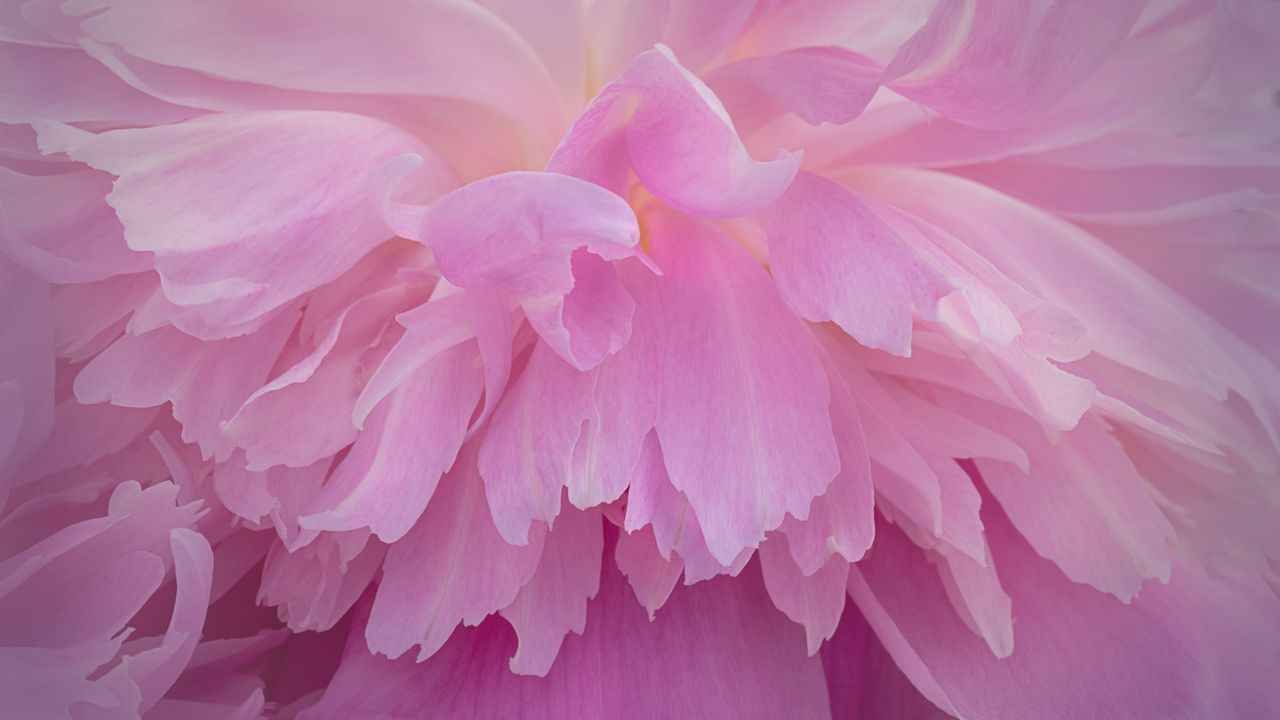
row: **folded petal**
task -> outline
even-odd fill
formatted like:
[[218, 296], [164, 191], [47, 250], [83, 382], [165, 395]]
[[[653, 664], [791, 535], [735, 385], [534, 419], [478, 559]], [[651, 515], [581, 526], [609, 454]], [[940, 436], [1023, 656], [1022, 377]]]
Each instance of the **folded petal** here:
[[624, 526], [626, 532], [634, 534], [647, 527], [651, 530], [659, 555], [684, 569], [685, 583], [689, 585], [723, 574], [735, 576], [743, 569], [753, 553], [751, 549], [743, 549], [730, 563], [723, 563], [711, 554], [698, 521], [685, 494], [672, 486], [655, 431], [645, 437], [629, 486]]
[[[744, 147], [725, 108], [703, 81], [681, 66], [669, 48], [660, 45], [637, 56], [622, 76], [605, 87], [574, 123], [549, 161], [547, 170], [600, 180], [599, 156], [614, 157], [625, 143], [627, 160], [642, 184], [663, 202], [681, 211], [704, 217], [732, 217], [750, 214], [768, 205], [788, 187], [800, 164], [800, 154], [780, 151], [774, 161], [755, 161]], [[621, 110], [634, 105], [629, 121]]]
[[637, 531], [620, 533], [617, 542], [614, 559], [618, 569], [628, 580], [637, 599], [647, 612], [651, 621], [655, 618], [657, 611], [664, 605], [679, 581], [684, 565], [679, 556], [664, 558], [656, 543], [653, 527], [646, 526]]
[[511, 295], [521, 304], [535, 329], [556, 352], [580, 370], [590, 368], [623, 346], [628, 339], [633, 302], [620, 285], [608, 261], [644, 255], [638, 247], [639, 233], [634, 214], [622, 199], [589, 182], [553, 173], [514, 172], [485, 178], [446, 195], [428, 208], [419, 236], [432, 251], [444, 277], [462, 289], [493, 287]]

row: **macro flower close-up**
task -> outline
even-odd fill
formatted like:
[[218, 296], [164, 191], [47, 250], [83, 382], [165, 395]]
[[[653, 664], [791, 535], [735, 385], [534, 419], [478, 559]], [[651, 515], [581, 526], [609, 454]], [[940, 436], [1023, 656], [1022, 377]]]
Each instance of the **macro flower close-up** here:
[[0, 717], [15, 720], [824, 719], [841, 720], [1280, 719], [1280, 4], [1271, 0], [0, 0]]

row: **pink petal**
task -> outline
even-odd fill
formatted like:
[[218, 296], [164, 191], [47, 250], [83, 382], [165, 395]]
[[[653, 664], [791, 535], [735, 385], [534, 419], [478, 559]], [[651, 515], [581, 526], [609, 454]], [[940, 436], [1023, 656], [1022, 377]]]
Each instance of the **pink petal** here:
[[1145, 579], [1156, 578], [1167, 582], [1171, 566], [1169, 544], [1174, 538], [1174, 531], [1156, 503], [1146, 483], [1104, 423], [1089, 415], [1073, 430], [1051, 443], [1040, 428], [1015, 417], [1012, 413], [991, 408], [983, 415], [1005, 434], [1014, 438], [1029, 453], [1030, 466], [1026, 473], [1004, 462], [979, 460], [978, 465], [987, 484], [1011, 520], [1040, 554], [1056, 563], [1073, 581], [1087, 583], [1127, 602], [1137, 594]]
[[788, 305], [804, 318], [815, 321], [833, 320], [864, 346], [909, 356], [912, 320], [917, 315], [930, 320], [937, 317], [938, 302], [953, 288], [931, 263], [917, 253], [910, 238], [918, 233], [911, 224], [888, 208], [816, 175], [801, 172], [779, 202], [764, 212], [763, 219], [769, 239], [771, 265], [778, 287]]
[[574, 449], [584, 424], [590, 415], [595, 372], [581, 373], [558, 357], [541, 342], [534, 346], [527, 365], [506, 394], [491, 419], [479, 449], [478, 469], [483, 480], [493, 520], [502, 536], [509, 543], [523, 545], [528, 542], [530, 526], [537, 520], [551, 523], [559, 513], [562, 491], [569, 474]]
[[823, 567], [808, 575], [803, 574], [792, 558], [784, 535], [775, 535], [760, 546], [759, 553], [761, 568], [765, 584], [773, 604], [793, 621], [805, 627], [809, 655], [816, 653], [823, 642], [834, 634], [844, 608], [849, 563], [840, 558], [830, 558]]
[[179, 305], [193, 309], [210, 323], [233, 324], [249, 321], [338, 276], [366, 252], [388, 238], [371, 198], [370, 177], [383, 160], [421, 147], [417, 140], [394, 127], [366, 117], [322, 112], [283, 111], [267, 113], [223, 114], [172, 125], [78, 135], [66, 142], [69, 155], [118, 176], [109, 200], [125, 228], [126, 241], [133, 250], [153, 252], [167, 298]]
[[0, 207], [5, 215], [0, 227], [0, 247], [13, 259], [46, 281], [62, 283], [88, 282], [150, 269], [152, 262], [148, 255], [132, 251], [126, 246], [122, 229], [112, 210], [103, 199], [111, 190], [111, 177], [95, 171], [72, 172], [46, 176], [27, 176], [0, 167]]
[[291, 549], [306, 544], [316, 537], [317, 531], [301, 526], [299, 516], [313, 502], [330, 470], [333, 458], [325, 458], [312, 465], [299, 468], [280, 466], [261, 471], [246, 469], [242, 455], [238, 453], [230, 459], [216, 466], [213, 475], [213, 485], [218, 498], [229, 511], [252, 523], [273, 526], [282, 541]]
[[255, 390], [265, 382], [293, 328], [295, 319], [286, 314], [257, 332], [243, 337], [211, 342], [202, 342], [168, 326], [140, 335], [123, 335], [95, 357], [77, 374], [74, 385], [77, 400], [82, 403], [108, 402], [123, 407], [153, 407], [169, 402], [175, 419], [182, 423], [184, 440], [198, 443], [206, 458], [226, 459], [234, 448], [222, 434], [221, 423], [230, 419]]
[[[711, 554], [698, 521], [685, 494], [672, 486], [658, 441], [656, 432], [650, 432], [645, 438], [629, 487], [624, 526], [629, 534], [650, 526], [660, 556], [685, 569], [685, 583], [689, 585], [723, 574], [737, 576], [753, 554], [751, 549], [744, 549], [729, 563], [722, 563]], [[678, 556], [672, 557], [673, 549]]]
[[461, 288], [494, 287], [512, 295], [520, 302], [535, 329], [557, 353], [579, 369], [589, 369], [623, 346], [629, 337], [630, 317], [634, 306], [605, 261], [644, 256], [637, 247], [639, 232], [633, 212], [620, 198], [588, 182], [552, 173], [509, 173], [474, 182], [439, 199], [428, 209], [420, 237], [433, 252], [444, 277]]
[[635, 299], [636, 310], [632, 320], [631, 339], [622, 350], [602, 362], [595, 376], [593, 404], [588, 409], [589, 415], [574, 450], [572, 471], [567, 483], [570, 501], [580, 509], [614, 501], [623, 493], [639, 460], [644, 438], [656, 422], [658, 399], [656, 389], [661, 360], [657, 291], [658, 280], [651, 274], [632, 264], [619, 270], [627, 290]]
[[[991, 530], [994, 557], [1017, 615], [1018, 646], [1010, 657], [997, 661], [984, 642], [957, 621], [942, 585], [913, 547], [896, 532], [884, 527], [869, 558], [856, 566], [864, 580], [856, 587], [851, 573], [850, 594], [865, 614], [877, 607], [876, 633], [919, 690], [954, 715], [997, 718], [1090, 716], [1103, 706], [1123, 715], [1185, 717], [1227, 715], [1266, 717], [1280, 709], [1270, 679], [1278, 670], [1275, 651], [1280, 639], [1269, 620], [1277, 610], [1275, 597], [1257, 582], [1210, 578], [1192, 565], [1179, 563], [1169, 586], [1151, 586], [1131, 605], [1122, 605], [1113, 598], [1067, 580], [1051, 563], [1038, 557], [995, 512], [985, 518]], [[1117, 648], [1141, 648], [1142, 663]]]
[[367, 530], [345, 533], [322, 533], [315, 542], [291, 552], [282, 542], [274, 544], [262, 570], [262, 581], [257, 600], [261, 604], [276, 606], [280, 618], [294, 632], [311, 631], [324, 632], [333, 627], [342, 619], [364, 592], [380, 568], [387, 549], [386, 545], [370, 540]]
[[1001, 585], [990, 550], [982, 564], [961, 553], [949, 552], [944, 555], [931, 557], [937, 568], [939, 576], [955, 611], [976, 635], [984, 639], [992, 653], [998, 658], [1008, 657], [1014, 651], [1014, 633], [1011, 601]]
[[[451, 97], [487, 105], [528, 123], [535, 136], [546, 140], [559, 117], [558, 108], [545, 99], [556, 96], [553, 84], [530, 47], [514, 32], [481, 6], [467, 3], [415, 3], [402, 0], [381, 0], [357, 9], [340, 2], [297, 2], [276, 6], [267, 18], [256, 3], [239, 1], [211, 7], [197, 2], [167, 2], [160, 0], [111, 0], [93, 4], [106, 9], [81, 22], [84, 32], [99, 42], [119, 46], [131, 55], [157, 63], [196, 70], [208, 75], [283, 88], [321, 92]], [[486, 47], [485, 55], [459, 72], [452, 59], [465, 56], [476, 47]], [[246, 45], [263, 49], [260, 53], [244, 54]]]
[[719, 67], [709, 75], [707, 81], [740, 127], [754, 127], [788, 111], [810, 125], [848, 123], [861, 114], [879, 87], [882, 69], [878, 64], [859, 54], [837, 47], [806, 47], [764, 57], [750, 57]]
[[802, 633], [771, 606], [756, 571], [752, 570], [740, 580], [721, 579], [677, 591], [654, 622], [648, 622], [622, 576], [606, 562], [599, 596], [588, 605], [588, 620], [582, 637], [567, 636], [557, 661], [544, 679], [509, 674], [505, 666], [517, 643], [503, 622], [490, 620], [478, 628], [459, 631], [437, 655], [418, 665], [405, 657], [394, 663], [366, 652], [357, 636], [348, 644], [341, 667], [319, 703], [300, 715], [300, 720], [322, 720], [363, 714], [393, 717], [523, 717], [531, 719], [573, 717], [826, 717], [830, 714], [820, 660], [805, 657]]
[[832, 427], [841, 463], [841, 470], [823, 495], [814, 498], [807, 520], [801, 521], [791, 517], [785, 518], [780, 530], [785, 534], [792, 558], [803, 574], [810, 575], [820, 570], [835, 553], [852, 562], [859, 560], [871, 545], [874, 535], [873, 486], [867, 446], [860, 417], [852, 395], [844, 382], [829, 367], [828, 375], [832, 391], [831, 409]]
[[668, 559], [663, 557], [657, 545], [652, 527], [646, 525], [638, 531], [619, 533], [614, 558], [618, 569], [627, 579], [637, 599], [645, 609], [651, 622], [671, 595], [679, 580], [684, 568], [683, 561], [677, 556]]
[[724, 566], [780, 525], [785, 513], [805, 518], [811, 500], [825, 490], [840, 468], [827, 408], [831, 394], [808, 329], [786, 309], [766, 273], [730, 238], [701, 222], [653, 213], [646, 218], [653, 233], [655, 254], [668, 273], [662, 282], [665, 340], [657, 431], [673, 487], [684, 492], [697, 515], [711, 552]]
[[393, 543], [409, 531], [427, 505], [441, 476], [453, 465], [481, 391], [481, 375], [474, 367], [475, 349], [469, 344], [449, 348], [417, 370], [410, 379], [375, 409], [350, 450], [300, 521], [303, 526], [318, 530], [339, 531], [367, 527], [384, 542]]
[[[383, 575], [365, 634], [370, 651], [397, 658], [414, 645], [421, 645], [417, 660], [423, 661], [439, 651], [459, 623], [478, 625], [486, 616], [510, 605], [536, 572], [543, 549], [544, 525], [536, 524], [525, 545], [509, 545], [494, 526], [476, 468], [475, 445], [465, 446], [455, 466], [442, 480], [425, 512], [411, 531], [390, 548], [383, 569]], [[363, 655], [362, 642], [351, 643]]]
[[167, 104], [135, 90], [77, 48], [45, 47], [9, 42], [0, 42], [0, 91], [5, 100], [0, 116], [0, 122], [19, 124], [37, 120], [50, 120], [69, 123], [99, 121], [126, 124], [171, 122], [196, 115], [197, 111]]
[[188, 528], [175, 528], [170, 533], [177, 588], [173, 612], [168, 628], [158, 646], [125, 657], [99, 681], [112, 688], [118, 695], [125, 688], [127, 698], [137, 692], [138, 705], [135, 712], [145, 712], [158, 702], [175, 682], [192, 656], [201, 634], [207, 613], [213, 562], [212, 552], [204, 536]]
[[633, 101], [636, 106], [625, 129], [626, 155], [640, 182], [666, 204], [687, 213], [707, 217], [731, 217], [747, 215], [768, 205], [786, 190], [798, 168], [801, 156], [780, 150], [774, 161], [760, 162], [749, 157], [725, 109], [706, 84], [680, 65], [669, 48], [661, 46], [638, 55], [623, 75], [602, 90], [570, 129], [548, 163], [548, 170], [600, 180], [599, 157], [618, 153], [624, 136], [619, 134], [622, 107]]
[[546, 676], [556, 658], [565, 637], [569, 631], [581, 635], [585, 627], [588, 601], [599, 592], [601, 554], [603, 549], [602, 518], [597, 510], [578, 511], [570, 510], [564, 514], [546, 538], [537, 570], [512, 603], [501, 611], [502, 616], [513, 625], [519, 639], [517, 650], [510, 660], [510, 671], [523, 675]]
[[956, 0], [945, 0], [935, 7], [926, 25], [901, 47], [884, 74], [895, 90], [961, 122], [984, 127], [1008, 127], [1028, 121], [1081, 82], [1085, 81], [1125, 38], [1138, 19], [1145, 3], [1139, 0], [1119, 0], [1115, 2], [1073, 2], [1069, 0], [1042, 0], [1004, 5], [973, 4]]

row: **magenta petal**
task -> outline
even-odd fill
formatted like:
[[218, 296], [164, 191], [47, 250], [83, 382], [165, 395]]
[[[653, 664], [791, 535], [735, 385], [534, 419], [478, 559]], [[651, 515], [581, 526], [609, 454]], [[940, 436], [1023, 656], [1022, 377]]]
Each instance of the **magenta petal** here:
[[820, 660], [805, 657], [803, 634], [770, 604], [756, 570], [750, 568], [740, 581], [726, 578], [678, 590], [652, 623], [647, 620], [624, 578], [607, 563], [599, 595], [590, 605], [583, 637], [567, 636], [559, 658], [545, 678], [530, 678], [508, 673], [505, 666], [517, 642], [501, 620], [459, 631], [435, 656], [416, 666], [409, 657], [392, 662], [367, 652], [357, 636], [349, 643], [340, 670], [318, 704], [300, 716], [302, 720], [346, 718], [359, 713], [411, 718], [436, 716], [557, 718], [568, 717], [829, 717], [828, 703]]

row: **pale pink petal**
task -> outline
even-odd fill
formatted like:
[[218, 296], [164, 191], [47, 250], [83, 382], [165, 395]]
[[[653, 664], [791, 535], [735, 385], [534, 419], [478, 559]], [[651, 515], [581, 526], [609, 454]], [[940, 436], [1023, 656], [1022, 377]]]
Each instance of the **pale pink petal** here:
[[50, 120], [64, 122], [104, 121], [123, 124], [171, 122], [196, 115], [198, 111], [170, 105], [131, 88], [106, 68], [76, 48], [31, 45], [0, 41], [0, 96], [4, 100], [0, 107], [0, 123], [25, 123], [35, 120]]
[[[1005, 521], [993, 514], [986, 517], [992, 529], [994, 556], [1016, 612], [1017, 647], [1010, 657], [998, 661], [983, 641], [958, 622], [942, 585], [917, 551], [899, 534], [885, 527], [868, 559], [859, 564], [861, 583], [856, 587], [851, 573], [850, 594], [865, 614], [876, 607], [880, 621], [871, 623], [888, 650], [920, 691], [954, 715], [999, 718], [1091, 716], [1100, 707], [1132, 716], [1210, 717], [1224, 713], [1242, 717], [1267, 716], [1277, 711], [1277, 699], [1267, 679], [1277, 671], [1275, 648], [1280, 647], [1280, 638], [1266, 618], [1277, 612], [1275, 597], [1257, 582], [1209, 578], [1192, 565], [1180, 564], [1169, 586], [1150, 586], [1131, 606], [1065, 579], [1056, 567], [1027, 548]], [[1142, 648], [1142, 663], [1118, 648]]]
[[974, 3], [963, 0], [944, 0], [935, 7], [926, 25], [901, 47], [884, 74], [895, 90], [949, 117], [976, 126], [1009, 127], [1032, 118], [1088, 78], [1125, 38], [1138, 19], [1145, 3], [1140, 0], [1077, 2], [1070, 0], [1041, 0], [1004, 4]]
[[519, 639], [517, 650], [510, 660], [510, 671], [523, 675], [546, 676], [556, 658], [565, 637], [570, 632], [581, 635], [585, 627], [588, 602], [600, 589], [601, 556], [603, 548], [602, 517], [597, 510], [570, 510], [563, 515], [547, 535], [537, 570], [512, 603], [501, 610], [501, 614], [514, 628]]
[[806, 517], [811, 499], [823, 492], [840, 469], [827, 408], [830, 394], [814, 341], [803, 324], [787, 311], [768, 276], [742, 248], [710, 225], [652, 212], [645, 218], [653, 234], [655, 255], [667, 274], [662, 281], [665, 339], [657, 432], [673, 486], [685, 494], [698, 517], [712, 554], [725, 565], [781, 524], [784, 514]]
[[805, 627], [809, 655], [815, 654], [823, 643], [833, 635], [840, 620], [844, 607], [849, 564], [841, 558], [830, 558], [818, 571], [805, 575], [792, 559], [785, 535], [774, 535], [760, 546], [759, 553], [761, 569], [765, 584], [773, 604], [793, 621]]
[[576, 109], [585, 101], [586, 73], [586, 62], [583, 50], [586, 8], [576, 0], [553, 0], [535, 5], [521, 0], [478, 0], [478, 4], [486, 8], [522, 37], [537, 54], [559, 90], [561, 100], [567, 108]]
[[[967, 180], [932, 172], [883, 168], [859, 177], [859, 187], [942, 228], [986, 258], [1013, 281], [1075, 317], [1087, 329], [1095, 352], [1154, 377], [1226, 397], [1227, 388], [1235, 389], [1268, 415], [1274, 427], [1280, 400], [1251, 376], [1274, 378], [1274, 369], [1266, 370], [1256, 352], [1228, 335], [1198, 309], [1168, 289], [1147, 272], [1079, 227]], [[1083, 282], [1094, 292], [1078, 291]], [[1168, 319], [1151, 323], [1153, 317]]]
[[[375, 169], [388, 158], [420, 148], [419, 142], [396, 127], [368, 118], [338, 113], [284, 111], [267, 113], [224, 114], [166, 126], [77, 135], [66, 142], [69, 155], [119, 177], [108, 199], [123, 224], [130, 249], [153, 252], [167, 298], [196, 311], [210, 323], [231, 324], [249, 321], [338, 276], [366, 252], [388, 238], [372, 198], [370, 179]], [[324, 178], [323, 191], [316, 188], [317, 177]]]
[[868, 451], [861, 420], [853, 397], [844, 381], [829, 366], [828, 375], [832, 393], [831, 406], [832, 428], [841, 463], [840, 472], [823, 494], [814, 499], [807, 520], [801, 521], [791, 517], [785, 518], [780, 530], [785, 534], [792, 558], [803, 574], [811, 575], [824, 566], [834, 553], [851, 562], [859, 560], [871, 545], [874, 535], [873, 484]]
[[639, 459], [644, 438], [656, 422], [658, 398], [656, 392], [661, 359], [660, 334], [661, 330], [657, 294], [658, 279], [634, 264], [618, 270], [628, 291], [635, 298], [636, 310], [632, 319], [631, 338], [621, 351], [602, 362], [595, 376], [593, 404], [588, 408], [589, 415], [574, 450], [571, 474], [567, 482], [569, 501], [581, 509], [616, 500], [625, 490]]
[[231, 419], [221, 425], [225, 437], [244, 450], [251, 469], [263, 469], [279, 465], [302, 467], [337, 452], [352, 442], [358, 434], [352, 418], [360, 392], [360, 377], [367, 364], [377, 360], [380, 343], [394, 335], [383, 337], [391, 315], [422, 297], [412, 285], [387, 287], [358, 299], [323, 325], [313, 326], [315, 347], [309, 353], [252, 394]]
[[823, 647], [821, 652], [832, 709], [832, 717], [841, 720], [857, 720], [861, 718], [899, 718], [914, 720], [947, 720], [955, 716], [940, 709], [917, 690], [876, 636], [876, 632], [853, 603], [847, 603], [845, 613], [835, 634]]
[[367, 530], [347, 533], [323, 533], [315, 542], [292, 552], [283, 544], [276, 543], [267, 557], [262, 572], [262, 580], [258, 596], [259, 603], [276, 607], [280, 618], [295, 632], [310, 631], [325, 632], [340, 621], [362, 595], [379, 569], [387, 550], [386, 545], [370, 539]]
[[656, 617], [656, 613], [666, 602], [675, 588], [683, 571], [683, 562], [678, 555], [665, 559], [658, 548], [652, 527], [647, 525], [637, 531], [619, 533], [614, 557], [618, 570], [628, 579], [637, 600], [645, 609], [651, 621]]
[[578, 179], [552, 173], [507, 173], [472, 183], [441, 198], [428, 208], [419, 237], [433, 252], [443, 276], [463, 289], [493, 287], [512, 295], [521, 304], [535, 329], [558, 354], [580, 369], [591, 368], [624, 345], [628, 339], [633, 302], [620, 285], [607, 261], [643, 256], [635, 216], [625, 202], [608, 191]]
[[725, 52], [750, 21], [758, 3], [754, 0], [667, 0], [666, 23], [661, 40], [685, 61], [686, 66], [693, 70], [699, 70]]
[[544, 343], [537, 343], [523, 371], [506, 394], [491, 419], [479, 448], [478, 467], [495, 525], [506, 542], [522, 545], [528, 542], [530, 527], [536, 521], [551, 522], [559, 515], [563, 487], [568, 479], [575, 445], [590, 414], [596, 372], [581, 373], [556, 355]]
[[[548, 164], [548, 170], [599, 180], [599, 155], [615, 156], [624, 140], [629, 163], [642, 184], [663, 202], [686, 213], [707, 217], [732, 217], [750, 214], [768, 205], [786, 190], [799, 166], [800, 154], [780, 150], [775, 160], [762, 162], [754, 160], [743, 145], [723, 105], [702, 81], [680, 65], [669, 48], [661, 46], [637, 56], [624, 74], [601, 91], [567, 133]], [[632, 102], [636, 106], [621, 135], [622, 109]]]
[[919, 232], [891, 209], [811, 173], [800, 173], [779, 202], [764, 212], [763, 219], [769, 238], [771, 268], [782, 296], [799, 315], [813, 321], [833, 320], [864, 346], [909, 356], [912, 321], [917, 314], [926, 319], [936, 319], [938, 302], [954, 289], [943, 275], [914, 249], [911, 237]]
[[295, 317], [284, 314], [256, 333], [226, 340], [202, 342], [168, 326], [140, 335], [125, 334], [93, 358], [76, 376], [74, 387], [77, 400], [82, 403], [108, 402], [122, 407], [153, 407], [169, 402], [175, 419], [182, 423], [184, 440], [198, 444], [206, 458], [227, 459], [234, 448], [222, 434], [220, 424], [232, 418], [251, 394], [265, 382], [293, 328]]
[[845, 124], [861, 114], [879, 87], [882, 68], [864, 56], [838, 47], [810, 47], [792, 50], [772, 56], [747, 58], [719, 67], [708, 76], [707, 82], [724, 104], [739, 127], [755, 127], [785, 112], [790, 112], [812, 126], [826, 123]]
[[1068, 577], [1130, 601], [1149, 578], [1167, 581], [1171, 572], [1170, 543], [1175, 535], [1144, 480], [1102, 421], [1087, 416], [1076, 428], [1051, 443], [1040, 428], [1004, 410], [990, 408], [982, 415], [1027, 450], [1031, 466], [1024, 472], [1005, 462], [978, 460], [978, 465], [989, 488], [1016, 526], [1040, 554], [1056, 563]]
[[[290, 2], [275, 6], [267, 16], [255, 2], [237, 1], [210, 6], [197, 2], [166, 2], [162, 0], [94, 0], [78, 10], [104, 9], [81, 22], [84, 32], [98, 41], [115, 45], [140, 58], [220, 77], [291, 89], [338, 93], [444, 96], [486, 104], [529, 124], [534, 136], [546, 141], [559, 116], [552, 82], [533, 51], [517, 34], [478, 4], [445, 2], [417, 3], [400, 0], [381, 0], [357, 8], [341, 2]], [[476, 47], [487, 48], [482, 59], [459, 68], [452, 59], [466, 56]], [[246, 46], [259, 48], [262, 52], [244, 53]]]
[[125, 657], [99, 681], [110, 688], [120, 697], [123, 690], [127, 703], [136, 696], [137, 707], [125, 707], [126, 712], [145, 713], [165, 694], [178, 678], [193, 654], [205, 622], [210, 592], [213, 562], [212, 552], [204, 536], [188, 528], [175, 528], [170, 533], [177, 588], [172, 618], [158, 646]]
[[300, 521], [303, 526], [318, 530], [340, 531], [366, 527], [387, 544], [396, 541], [412, 527], [425, 508], [441, 476], [452, 466], [481, 393], [482, 381], [480, 372], [474, 368], [475, 350], [470, 344], [450, 348], [426, 363], [370, 415], [363, 431]]
[[121, 225], [103, 198], [111, 191], [111, 176], [93, 171], [73, 172], [44, 176], [27, 176], [0, 167], [0, 211], [4, 212], [0, 225], [0, 248], [14, 260], [47, 281], [61, 283], [88, 282], [150, 269], [152, 262], [147, 254], [134, 252], [126, 246]]
[[279, 466], [260, 471], [246, 469], [242, 454], [238, 453], [214, 468], [213, 484], [217, 497], [228, 510], [251, 523], [274, 528], [282, 541], [291, 548], [307, 544], [319, 533], [300, 525], [299, 516], [314, 500], [330, 470], [333, 458], [325, 458], [310, 466], [296, 467]]
[[700, 526], [686, 496], [671, 485], [656, 432], [650, 432], [645, 438], [629, 487], [624, 526], [629, 534], [650, 526], [660, 556], [674, 564], [678, 562], [685, 570], [685, 583], [690, 585], [723, 574], [737, 576], [753, 554], [752, 549], [744, 549], [731, 563], [723, 564], [713, 556], [708, 548]]
[[939, 576], [956, 612], [975, 634], [983, 638], [991, 652], [998, 658], [1008, 657], [1014, 651], [1014, 632], [1011, 602], [1000, 582], [989, 548], [985, 560], [981, 564], [963, 553], [950, 552], [929, 556], [937, 568]]
[[[454, 468], [442, 479], [431, 502], [414, 528], [391, 548], [384, 563], [383, 575], [365, 634], [370, 651], [397, 658], [414, 645], [420, 645], [418, 660], [425, 660], [440, 650], [459, 624], [477, 625], [487, 616], [511, 604], [536, 571], [543, 548], [545, 526], [538, 522], [529, 534], [527, 545], [510, 545], [498, 534], [485, 501], [484, 486], [477, 473], [474, 444], [465, 446]], [[363, 655], [363, 642], [350, 643]]]

